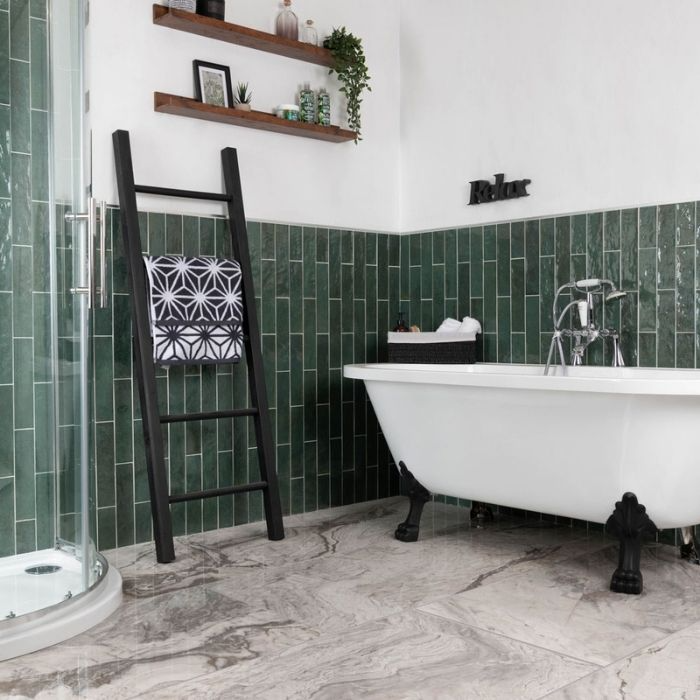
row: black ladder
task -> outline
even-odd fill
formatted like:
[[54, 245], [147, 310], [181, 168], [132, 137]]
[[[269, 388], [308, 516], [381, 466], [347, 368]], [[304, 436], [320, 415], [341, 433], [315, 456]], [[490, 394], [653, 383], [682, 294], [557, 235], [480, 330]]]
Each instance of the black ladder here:
[[[175, 560], [170, 504], [258, 490], [262, 491], [269, 540], [284, 539], [284, 533], [259, 333], [238, 162], [236, 148], [222, 149], [222, 163], [226, 194], [135, 185], [129, 135], [128, 131], [118, 130], [113, 133], [113, 140], [122, 229], [131, 296], [135, 366], [139, 389], [157, 562], [166, 563]], [[228, 225], [231, 238], [233, 255], [240, 265], [243, 303], [243, 334], [251, 402], [252, 408], [197, 413], [161, 415], [158, 406], [155, 371], [150, 326], [145, 268], [142, 257], [142, 248], [136, 193], [225, 202], [228, 208]], [[162, 424], [236, 417], [253, 417], [262, 481], [181, 494], [170, 495], [164, 457]]]

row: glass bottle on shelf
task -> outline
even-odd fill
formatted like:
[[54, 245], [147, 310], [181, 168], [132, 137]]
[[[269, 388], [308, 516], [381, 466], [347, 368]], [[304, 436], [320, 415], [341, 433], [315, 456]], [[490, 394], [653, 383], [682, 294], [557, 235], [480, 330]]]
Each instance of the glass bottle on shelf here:
[[304, 27], [302, 33], [302, 41], [311, 45], [318, 46], [318, 34], [311, 19], [307, 19]]
[[298, 40], [299, 36], [299, 32], [298, 19], [295, 13], [291, 9], [291, 0], [284, 0], [284, 7], [277, 16], [276, 23], [276, 35], [284, 37], [293, 40]]

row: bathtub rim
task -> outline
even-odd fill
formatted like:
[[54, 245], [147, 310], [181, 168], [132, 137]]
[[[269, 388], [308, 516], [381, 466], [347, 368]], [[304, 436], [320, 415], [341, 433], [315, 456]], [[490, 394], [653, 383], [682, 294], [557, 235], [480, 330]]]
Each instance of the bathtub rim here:
[[435, 384], [543, 391], [575, 391], [612, 394], [674, 396], [700, 396], [700, 369], [650, 368], [628, 367], [567, 367], [567, 376], [561, 376], [561, 367], [553, 367], [550, 375], [544, 376], [544, 364], [481, 363], [460, 365], [399, 364], [395, 363], [365, 363], [344, 365], [343, 376], [352, 379], [402, 383]]

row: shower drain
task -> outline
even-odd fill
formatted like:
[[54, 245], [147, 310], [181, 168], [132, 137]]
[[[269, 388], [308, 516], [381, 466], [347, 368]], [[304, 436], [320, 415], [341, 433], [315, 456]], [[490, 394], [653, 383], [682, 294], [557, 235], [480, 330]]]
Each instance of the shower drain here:
[[25, 573], [33, 575], [41, 575], [55, 573], [61, 570], [62, 568], [61, 566], [53, 565], [37, 565], [25, 569]]

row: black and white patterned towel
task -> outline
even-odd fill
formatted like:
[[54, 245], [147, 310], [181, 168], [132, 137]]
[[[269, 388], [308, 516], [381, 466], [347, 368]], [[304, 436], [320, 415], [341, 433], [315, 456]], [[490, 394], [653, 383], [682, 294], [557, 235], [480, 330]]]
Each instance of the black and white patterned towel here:
[[189, 257], [178, 255], [144, 256], [149, 288], [151, 329], [155, 362], [161, 365], [237, 363], [241, 356], [243, 335], [241, 326], [242, 318], [241, 270], [238, 261], [209, 257]]

